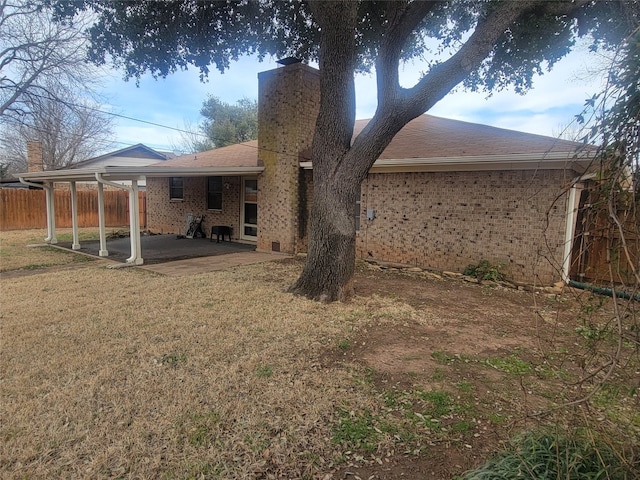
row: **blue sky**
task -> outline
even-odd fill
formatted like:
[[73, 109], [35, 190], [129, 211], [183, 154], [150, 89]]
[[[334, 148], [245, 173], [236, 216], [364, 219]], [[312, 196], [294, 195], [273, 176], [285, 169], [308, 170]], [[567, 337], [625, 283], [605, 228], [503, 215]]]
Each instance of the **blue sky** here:
[[[557, 135], [582, 109], [585, 99], [600, 91], [603, 80], [587, 72], [601, 60], [585, 48], [580, 48], [559, 62], [552, 71], [535, 79], [533, 89], [524, 96], [508, 91], [499, 92], [488, 98], [485, 92], [473, 93], [462, 91], [455, 91], [444, 97], [428, 114], [545, 135]], [[199, 111], [208, 95], [216, 96], [231, 104], [244, 97], [257, 100], [258, 83], [257, 76], [259, 72], [278, 67], [274, 59], [267, 59], [261, 63], [251, 57], [245, 57], [232, 64], [230, 69], [222, 75], [216, 71], [211, 72], [208, 82], [201, 83], [196, 69], [176, 73], [164, 79], [155, 80], [150, 76], [143, 76], [138, 88], [134, 81], [124, 82], [119, 71], [110, 72], [104, 81], [105, 109], [118, 114], [176, 128], [184, 128], [186, 122], [196, 125], [201, 119]], [[153, 148], [171, 151], [180, 141], [180, 135], [176, 131], [116, 117], [114, 125], [115, 140], [119, 142], [114, 149], [122, 148], [127, 144], [143, 143]], [[356, 78], [357, 118], [369, 118], [374, 114], [376, 103], [375, 79], [373, 75], [363, 75]], [[408, 64], [401, 71], [402, 82], [408, 86], [418, 78], [422, 69], [421, 64]]]

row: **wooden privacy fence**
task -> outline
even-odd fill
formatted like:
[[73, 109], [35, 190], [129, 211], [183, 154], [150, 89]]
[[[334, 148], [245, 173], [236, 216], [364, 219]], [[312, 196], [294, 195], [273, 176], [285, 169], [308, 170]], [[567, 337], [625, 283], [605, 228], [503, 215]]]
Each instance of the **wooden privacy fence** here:
[[612, 281], [617, 284], [632, 285], [637, 284], [632, 270], [640, 270], [640, 213], [633, 202], [622, 202], [617, 205], [616, 217], [619, 225], [610, 218], [605, 197], [597, 191], [591, 192], [585, 190], [582, 195], [576, 228], [576, 236], [574, 240], [571, 278], [578, 281], [608, 286]]
[[[46, 202], [44, 190], [36, 189], [0, 189], [0, 231], [27, 229], [46, 228]], [[128, 192], [123, 190], [112, 191], [104, 190], [105, 212], [105, 226], [110, 227], [124, 226], [129, 224], [129, 205]], [[78, 227], [99, 227], [98, 212], [98, 199], [97, 190], [79, 190], [77, 193]], [[65, 228], [72, 228], [71, 199], [71, 194], [69, 190], [55, 190], [54, 194], [56, 227]], [[138, 192], [140, 207], [140, 224], [142, 228], [146, 228], [146, 191]]]

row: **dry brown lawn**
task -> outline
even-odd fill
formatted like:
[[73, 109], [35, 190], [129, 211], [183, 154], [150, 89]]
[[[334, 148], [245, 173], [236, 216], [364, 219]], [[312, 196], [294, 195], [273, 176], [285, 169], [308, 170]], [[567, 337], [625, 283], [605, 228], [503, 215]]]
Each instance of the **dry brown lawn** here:
[[[14, 271], [21, 269], [34, 270], [54, 266], [75, 264], [89, 261], [88, 257], [71, 253], [54, 247], [42, 246], [47, 235], [46, 230], [33, 230], [0, 232], [0, 272]], [[98, 238], [98, 230], [91, 228], [81, 229], [80, 236], [81, 240]], [[59, 240], [72, 239], [71, 229], [58, 229], [57, 234]], [[29, 247], [31, 244], [38, 247]]]
[[[0, 478], [248, 479], [253, 478], [450, 478], [484, 461], [513, 432], [530, 424], [532, 414], [578, 392], [560, 381], [575, 374], [567, 348], [582, 338], [575, 335], [576, 302], [541, 295], [534, 303], [530, 293], [472, 285], [458, 281], [360, 268], [356, 281], [357, 296], [351, 303], [323, 305], [285, 293], [301, 269], [300, 261], [280, 261], [179, 278], [169, 278], [135, 268], [109, 269], [93, 261], [74, 271], [51, 268], [40, 274], [0, 279], [2, 302], [0, 313]], [[76, 256], [58, 251], [21, 248], [20, 242], [41, 236], [37, 231], [18, 237], [0, 233], [3, 271], [38, 264], [70, 264]], [[623, 419], [628, 432], [640, 433], [637, 393], [624, 391], [619, 398], [622, 408], [602, 415], [601, 424]]]

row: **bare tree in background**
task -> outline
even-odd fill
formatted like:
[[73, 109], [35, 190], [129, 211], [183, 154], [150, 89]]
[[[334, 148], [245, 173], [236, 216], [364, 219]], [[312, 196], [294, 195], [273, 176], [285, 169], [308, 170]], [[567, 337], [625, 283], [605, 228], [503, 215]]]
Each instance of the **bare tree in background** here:
[[215, 146], [205, 133], [202, 132], [202, 126], [199, 124], [195, 124], [188, 120], [184, 120], [183, 125], [180, 129], [179, 139], [171, 144], [172, 151], [182, 154], [195, 153], [208, 150], [215, 148]]
[[[107, 139], [112, 135], [111, 124], [113, 119], [98, 111], [84, 100], [74, 97], [72, 93], [65, 90], [67, 99], [64, 103], [54, 98], [35, 96], [29, 98], [25, 103], [30, 112], [29, 116], [20, 121], [11, 120], [3, 126], [0, 142], [3, 152], [4, 161], [10, 173], [26, 171], [27, 163], [25, 144], [30, 140], [37, 140], [42, 143], [43, 155], [43, 166], [45, 170], [64, 168], [72, 164], [95, 156], [111, 146]], [[48, 86], [48, 91], [58, 95], [60, 86]]]
[[83, 32], [88, 25], [87, 21], [80, 17], [74, 18], [73, 22], [53, 22], [51, 12], [39, 2], [34, 2], [15, 0], [0, 0], [0, 118], [3, 122], [9, 117], [20, 118], [30, 113], [28, 102], [37, 97], [60, 99], [58, 95], [68, 89], [79, 91], [88, 91], [87, 84], [95, 69], [86, 63], [86, 38]]
[[0, 142], [3, 150], [1, 162], [9, 173], [26, 169], [25, 143], [29, 140], [37, 140], [43, 143], [44, 165], [46, 169], [60, 168], [99, 154], [108, 146], [106, 140], [111, 134], [111, 123], [107, 116], [94, 108], [97, 98], [94, 88], [99, 77], [98, 69], [87, 62], [87, 39], [84, 33], [89, 24], [86, 16], [77, 16], [63, 22], [54, 22], [51, 10], [40, 1], [0, 0]]

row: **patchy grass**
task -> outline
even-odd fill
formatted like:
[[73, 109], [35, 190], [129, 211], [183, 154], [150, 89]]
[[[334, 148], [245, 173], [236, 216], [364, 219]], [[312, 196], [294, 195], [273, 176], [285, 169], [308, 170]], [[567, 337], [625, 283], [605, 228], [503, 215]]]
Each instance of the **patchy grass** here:
[[[24, 269], [29, 270], [88, 262], [93, 260], [91, 257], [80, 255], [50, 246], [42, 246], [32, 247], [28, 245], [43, 245], [47, 234], [45, 230], [28, 230], [26, 231], [16, 231], [0, 232], [0, 272]], [[97, 229], [81, 229], [79, 233], [81, 240], [97, 238], [98, 234]], [[60, 242], [67, 237], [69, 242], [72, 237], [71, 229], [61, 229], [57, 236]]]
[[[0, 478], [17, 478], [349, 478], [345, 472], [365, 478], [421, 478], [450, 479], [479, 464], [503, 447], [511, 434], [527, 430], [532, 421], [562, 424], [574, 422], [556, 407], [564, 399], [580, 396], [588, 385], [578, 384], [575, 356], [580, 341], [588, 341], [565, 316], [553, 329], [553, 339], [542, 336], [524, 294], [494, 289], [488, 298], [480, 287], [377, 273], [367, 285], [395, 284], [392, 297], [370, 292], [346, 304], [323, 305], [285, 293], [300, 271], [299, 261], [280, 261], [179, 278], [164, 277], [141, 269], [107, 269], [92, 265], [75, 271], [60, 270], [2, 280], [0, 387]], [[640, 432], [637, 385], [620, 369], [594, 397], [592, 414], [601, 425], [619, 425], [627, 440]], [[17, 268], [48, 261], [34, 256], [54, 253], [30, 247]], [[2, 233], [2, 251], [20, 252], [25, 233], [13, 248]], [[553, 308], [573, 309], [570, 301], [554, 303]], [[356, 291], [365, 291], [362, 271], [357, 279]], [[411, 290], [435, 298], [412, 300]], [[626, 365], [638, 369], [634, 357]], [[535, 416], [547, 407], [548, 416]], [[606, 312], [606, 304], [594, 313]], [[403, 462], [415, 462], [406, 470]]]
[[[194, 475], [217, 475], [221, 478], [252, 478], [261, 471], [282, 471], [287, 478], [301, 478], [320, 470], [329, 470], [343, 450], [330, 441], [339, 417], [339, 403], [364, 406], [370, 403], [370, 372], [361, 373], [342, 367], [321, 367], [321, 355], [348, 337], [353, 326], [339, 319], [368, 308], [357, 301], [350, 305], [320, 305], [284, 292], [297, 273], [297, 265], [275, 263], [183, 278], [167, 278], [136, 269], [91, 268], [74, 271], [59, 271], [3, 281], [2, 331], [3, 345], [0, 368], [5, 374], [0, 395], [0, 477], [6, 478], [125, 477], [166, 478], [189, 478]], [[209, 302], [221, 305], [214, 313], [202, 305]]]

